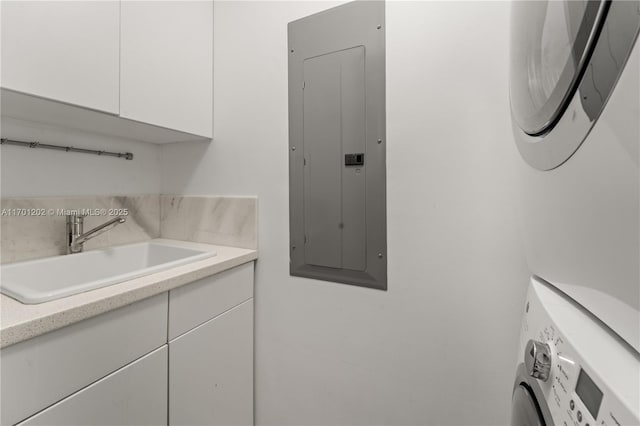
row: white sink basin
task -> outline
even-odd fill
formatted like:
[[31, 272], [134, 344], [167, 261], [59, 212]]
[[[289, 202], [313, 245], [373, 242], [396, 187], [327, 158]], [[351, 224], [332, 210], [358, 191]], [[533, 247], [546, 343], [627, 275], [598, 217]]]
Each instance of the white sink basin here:
[[82, 253], [52, 257], [4, 265], [0, 266], [1, 292], [26, 304], [36, 304], [107, 286], [214, 256], [216, 252], [181, 247], [165, 242], [156, 242], [152, 241], [89, 251]]

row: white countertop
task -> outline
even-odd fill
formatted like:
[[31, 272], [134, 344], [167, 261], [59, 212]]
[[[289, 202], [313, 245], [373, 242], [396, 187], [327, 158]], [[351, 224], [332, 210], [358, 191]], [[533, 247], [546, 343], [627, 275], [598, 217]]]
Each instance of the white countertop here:
[[255, 250], [171, 240], [156, 239], [151, 241], [165, 241], [188, 248], [216, 251], [216, 256], [124, 282], [44, 303], [31, 305], [23, 304], [5, 295], [0, 295], [0, 348], [8, 346], [66, 326], [133, 303], [140, 300], [162, 293], [200, 279], [256, 259], [259, 253]]

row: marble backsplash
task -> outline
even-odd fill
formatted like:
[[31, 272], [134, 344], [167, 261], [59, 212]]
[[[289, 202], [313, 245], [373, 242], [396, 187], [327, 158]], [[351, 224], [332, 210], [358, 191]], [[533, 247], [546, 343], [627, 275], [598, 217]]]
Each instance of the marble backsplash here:
[[143, 241], [160, 237], [160, 197], [156, 195], [135, 195], [133, 196], [89, 196], [65, 197], [1, 198], [0, 203], [2, 213], [0, 217], [0, 262], [5, 263], [64, 254], [66, 253], [66, 210], [83, 210], [92, 214], [85, 218], [84, 230], [88, 230], [119, 215], [126, 219], [125, 223], [86, 242], [85, 249], [93, 249], [116, 245]]
[[1, 214], [0, 219], [0, 263], [7, 263], [64, 254], [66, 253], [66, 210], [89, 210], [93, 215], [85, 217], [85, 231], [119, 215], [126, 217], [126, 222], [107, 232], [85, 243], [86, 250], [143, 241], [159, 237], [173, 239], [239, 247], [257, 249], [257, 197], [207, 197], [160, 195], [148, 195], [53, 197], [39, 197], [27, 198], [13, 197], [0, 199]]
[[161, 238], [182, 240], [252, 249], [258, 249], [258, 230], [257, 197], [211, 197], [162, 195], [160, 199], [161, 221]]

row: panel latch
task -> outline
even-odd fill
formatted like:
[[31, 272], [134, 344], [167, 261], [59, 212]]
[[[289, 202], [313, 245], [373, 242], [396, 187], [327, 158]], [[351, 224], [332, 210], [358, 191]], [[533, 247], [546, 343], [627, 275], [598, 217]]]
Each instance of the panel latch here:
[[345, 166], [360, 166], [364, 165], [364, 153], [354, 153], [350, 154], [345, 154]]

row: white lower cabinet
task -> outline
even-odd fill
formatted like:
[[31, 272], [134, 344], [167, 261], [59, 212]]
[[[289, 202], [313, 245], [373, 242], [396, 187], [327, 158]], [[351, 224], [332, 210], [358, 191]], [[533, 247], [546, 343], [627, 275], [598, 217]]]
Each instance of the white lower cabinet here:
[[15, 424], [58, 402], [162, 346], [167, 344], [167, 313], [168, 295], [164, 293], [16, 344], [0, 350], [0, 422], [2, 426]]
[[115, 426], [152, 425], [253, 425], [253, 261], [121, 308], [2, 349], [0, 353], [0, 425], [86, 426], [95, 425]]
[[19, 426], [57, 426], [124, 425], [161, 425], [167, 423], [167, 344], [160, 348], [111, 374], [19, 424]]
[[253, 425], [253, 298], [228, 311], [169, 342], [169, 425]]

